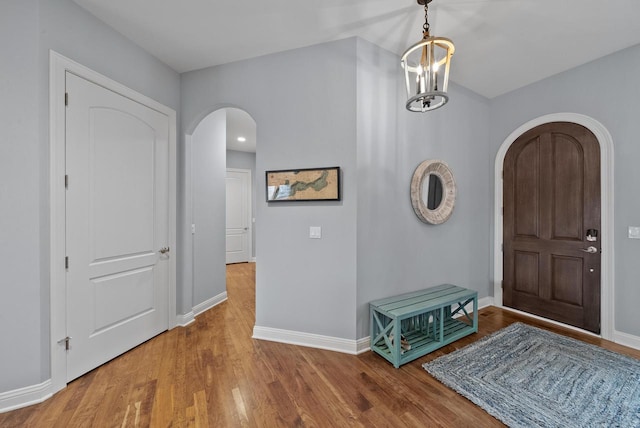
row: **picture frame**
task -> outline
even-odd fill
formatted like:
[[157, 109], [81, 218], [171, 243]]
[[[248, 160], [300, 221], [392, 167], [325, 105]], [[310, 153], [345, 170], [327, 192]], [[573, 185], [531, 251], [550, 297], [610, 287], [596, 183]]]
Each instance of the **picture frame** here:
[[325, 201], [341, 201], [340, 167], [324, 167], [322, 168], [312, 168], [265, 171], [266, 183], [266, 201], [270, 203], [272, 202]]

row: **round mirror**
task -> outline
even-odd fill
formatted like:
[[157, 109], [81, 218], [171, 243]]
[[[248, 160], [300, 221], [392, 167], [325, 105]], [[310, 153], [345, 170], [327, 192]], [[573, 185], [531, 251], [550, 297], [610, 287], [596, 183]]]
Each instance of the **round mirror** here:
[[423, 222], [434, 224], [439, 224], [444, 222], [451, 216], [455, 204], [456, 192], [456, 186], [452, 171], [445, 162], [437, 160], [425, 160], [415, 170], [411, 184], [411, 198], [413, 207], [416, 214]]

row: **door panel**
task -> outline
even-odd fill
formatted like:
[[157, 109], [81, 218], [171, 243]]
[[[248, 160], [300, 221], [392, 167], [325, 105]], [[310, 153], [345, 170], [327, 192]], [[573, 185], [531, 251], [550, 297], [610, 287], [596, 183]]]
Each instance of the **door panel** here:
[[67, 355], [67, 381], [71, 380], [158, 334], [168, 328], [168, 263], [157, 251], [168, 243], [168, 155], [169, 117], [159, 112], [67, 72], [66, 81], [69, 102], [66, 118], [66, 172], [69, 177], [69, 185], [66, 194], [66, 246], [69, 265], [67, 272], [67, 335], [71, 337], [71, 347]]
[[552, 271], [551, 275], [552, 299], [558, 301], [583, 307], [583, 259], [580, 257], [571, 257], [552, 255]]
[[537, 296], [539, 292], [539, 281], [538, 276], [539, 258], [539, 254], [531, 252], [515, 251], [515, 275], [514, 288], [516, 291]]
[[[154, 309], [153, 268], [146, 267], [131, 271], [123, 272], [94, 279], [91, 282], [95, 298], [95, 332], [99, 332], [116, 324], [124, 322]], [[118, 302], [118, 305], [109, 305], [101, 302]], [[120, 297], [127, 295], [127, 299], [121, 300]]]
[[[504, 295], [504, 305], [596, 332], [600, 330], [600, 243], [586, 240], [587, 229], [600, 229], [600, 162], [599, 145], [592, 133], [580, 125], [562, 122], [546, 124], [526, 132], [514, 142], [505, 156], [504, 167]], [[595, 254], [584, 252], [590, 245], [596, 248]]]
[[539, 158], [539, 139], [534, 139], [524, 144], [516, 159], [514, 196], [516, 200], [515, 208], [516, 212], [515, 221], [515, 231], [516, 235], [520, 236], [539, 237], [539, 217], [538, 215], [540, 198], [538, 184], [540, 179], [539, 174], [540, 165]]
[[140, 119], [128, 113], [110, 108], [96, 107], [91, 106], [89, 111], [90, 133], [88, 152], [90, 165], [88, 170], [89, 188], [90, 228], [92, 234], [90, 242], [94, 262], [124, 254], [152, 253], [154, 246], [154, 175], [155, 171], [154, 154], [156, 142], [154, 129]]
[[583, 237], [582, 233], [584, 220], [584, 208], [583, 204], [584, 184], [582, 177], [584, 177], [584, 154], [580, 145], [576, 141], [561, 134], [551, 133], [553, 149], [553, 167], [551, 171], [553, 175], [553, 218], [552, 239], [566, 239], [582, 241]]

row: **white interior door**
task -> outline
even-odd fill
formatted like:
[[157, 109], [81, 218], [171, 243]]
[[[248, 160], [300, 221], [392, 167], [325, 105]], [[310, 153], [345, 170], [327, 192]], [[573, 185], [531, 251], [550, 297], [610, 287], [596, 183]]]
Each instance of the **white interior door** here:
[[67, 334], [71, 339], [67, 359], [67, 381], [75, 378], [167, 329], [168, 320], [169, 254], [160, 254], [159, 249], [168, 246], [169, 232], [168, 216], [169, 210], [169, 119], [166, 115], [114, 92], [67, 72], [66, 87], [69, 99], [66, 115], [66, 173], [68, 177], [66, 196], [66, 250], [68, 265], [66, 280]]
[[251, 187], [251, 170], [232, 169], [228, 168], [226, 175], [226, 264], [233, 263], [248, 262], [251, 257], [250, 239], [251, 225], [250, 203]]

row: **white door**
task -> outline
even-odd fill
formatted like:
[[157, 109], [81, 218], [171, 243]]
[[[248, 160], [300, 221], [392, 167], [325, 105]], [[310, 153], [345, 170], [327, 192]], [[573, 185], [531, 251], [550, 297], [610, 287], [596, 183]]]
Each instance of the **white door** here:
[[69, 98], [66, 116], [66, 170], [68, 185], [66, 193], [67, 313], [67, 335], [71, 337], [67, 360], [67, 382], [132, 348], [168, 328], [169, 254], [159, 252], [168, 242], [169, 183], [168, 179], [169, 145], [169, 119], [166, 115], [68, 72], [66, 73], [66, 88]]
[[250, 236], [250, 231], [251, 205], [250, 201], [251, 189], [251, 170], [232, 169], [228, 168], [226, 175], [226, 264], [232, 263], [247, 262], [251, 259]]

